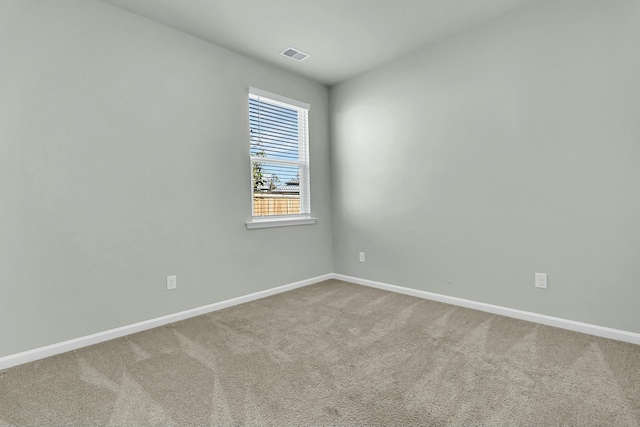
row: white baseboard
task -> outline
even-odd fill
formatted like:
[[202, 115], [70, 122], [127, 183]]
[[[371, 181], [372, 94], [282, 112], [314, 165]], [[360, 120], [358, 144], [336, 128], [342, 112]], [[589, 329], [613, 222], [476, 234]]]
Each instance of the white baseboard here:
[[528, 321], [592, 335], [640, 345], [640, 334], [632, 332], [584, 323], [535, 313], [490, 304], [409, 288], [334, 273], [331, 277], [338, 280], [385, 290], [431, 300], [491, 313]]
[[320, 276], [261, 291], [188, 310], [148, 320], [101, 332], [42, 347], [7, 356], [0, 357], [0, 371], [12, 367], [95, 344], [161, 326], [174, 322], [186, 319], [277, 294], [316, 283], [333, 278], [333, 273]]
[[331, 273], [234, 298], [192, 309], [81, 337], [7, 356], [0, 357], [0, 371], [19, 365], [117, 338], [222, 309], [331, 279], [335, 279], [366, 286], [473, 309], [592, 335], [640, 345], [640, 334], [524, 311], [455, 297], [358, 278], [335, 273]]

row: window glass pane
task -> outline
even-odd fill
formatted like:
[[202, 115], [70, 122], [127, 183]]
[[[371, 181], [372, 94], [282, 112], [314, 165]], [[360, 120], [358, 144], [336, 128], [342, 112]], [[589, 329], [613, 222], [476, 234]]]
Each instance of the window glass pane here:
[[284, 165], [252, 161], [253, 179], [253, 184], [254, 188], [253, 195], [254, 216], [279, 215], [301, 214], [300, 193], [300, 166]]

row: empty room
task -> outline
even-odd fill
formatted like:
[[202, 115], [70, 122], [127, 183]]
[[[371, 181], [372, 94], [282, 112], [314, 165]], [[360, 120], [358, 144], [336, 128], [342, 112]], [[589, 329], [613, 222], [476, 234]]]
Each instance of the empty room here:
[[640, 426], [640, 0], [0, 0], [0, 426]]

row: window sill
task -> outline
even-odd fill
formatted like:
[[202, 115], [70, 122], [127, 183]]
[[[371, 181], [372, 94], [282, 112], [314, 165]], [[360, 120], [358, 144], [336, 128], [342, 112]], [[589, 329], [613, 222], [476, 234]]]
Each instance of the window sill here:
[[301, 225], [306, 225], [315, 224], [319, 218], [301, 217], [296, 217], [294, 218], [281, 218], [259, 219], [253, 219], [246, 222], [247, 229], [269, 228], [274, 227], [296, 226]]

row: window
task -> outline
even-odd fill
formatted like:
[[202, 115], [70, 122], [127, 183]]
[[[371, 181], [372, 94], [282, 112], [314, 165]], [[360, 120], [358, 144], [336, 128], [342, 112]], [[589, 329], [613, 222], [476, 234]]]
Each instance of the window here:
[[308, 117], [309, 105], [258, 89], [249, 88], [249, 114], [252, 197], [252, 220], [246, 225], [264, 224], [265, 221], [280, 222], [275, 225], [296, 225], [302, 223], [311, 223], [316, 221], [310, 221], [309, 150], [308, 127]]

